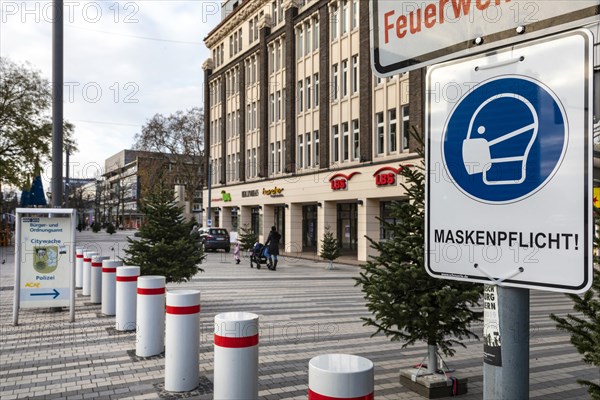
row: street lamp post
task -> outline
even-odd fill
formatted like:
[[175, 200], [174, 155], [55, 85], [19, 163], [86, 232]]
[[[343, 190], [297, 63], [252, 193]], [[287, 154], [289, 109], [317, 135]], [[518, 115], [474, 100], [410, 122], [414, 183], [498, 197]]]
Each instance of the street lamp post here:
[[208, 193], [207, 214], [207, 227], [212, 227], [211, 212], [211, 197], [212, 175], [212, 164], [210, 160], [209, 159], [208, 166]]

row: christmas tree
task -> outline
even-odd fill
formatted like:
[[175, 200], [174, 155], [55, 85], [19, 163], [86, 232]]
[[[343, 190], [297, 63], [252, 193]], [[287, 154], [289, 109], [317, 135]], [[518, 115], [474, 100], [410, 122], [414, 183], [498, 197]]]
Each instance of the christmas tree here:
[[[594, 274], [592, 288], [582, 296], [571, 294], [566, 295], [574, 302], [573, 308], [579, 315], [568, 314], [564, 317], [560, 317], [554, 314], [549, 315], [555, 321], [559, 330], [568, 331], [571, 335], [571, 342], [580, 354], [583, 354], [583, 361], [600, 368], [600, 271], [594, 267]], [[587, 386], [592, 399], [596, 400], [600, 400], [600, 385], [588, 380], [578, 379], [577, 382], [582, 385]], [[594, 244], [596, 247], [600, 246], [600, 237], [594, 236]], [[600, 260], [595, 251], [594, 262], [597, 265]], [[596, 225], [599, 223], [599, 219], [598, 211], [595, 210]]]
[[244, 224], [243, 228], [240, 228], [240, 232], [238, 238], [240, 245], [241, 250], [248, 251], [253, 248], [254, 245], [258, 239], [257, 238], [253, 231], [249, 228], [248, 224]]
[[427, 343], [429, 356], [428, 371], [434, 373], [437, 368], [437, 355], [439, 350], [449, 357], [455, 353], [453, 345], [464, 346], [460, 339], [478, 336], [470, 329], [471, 324], [482, 320], [483, 312], [473, 311], [472, 307], [477, 305], [482, 295], [483, 285], [479, 285], [430, 277], [426, 271], [424, 263], [424, 176], [422, 167], [408, 166], [403, 168], [399, 174], [405, 178], [406, 184], [402, 185], [408, 197], [407, 201], [392, 202], [391, 215], [395, 222], [379, 219], [384, 228], [392, 234], [392, 238], [381, 242], [368, 238], [378, 255], [372, 257], [362, 269], [356, 285], [361, 285], [367, 305], [373, 317], [363, 318], [365, 325], [373, 326], [376, 330], [374, 334], [383, 333], [394, 341], [403, 341], [403, 349], [422, 340]]
[[116, 232], [115, 227], [112, 223], [108, 223], [106, 227], [106, 232], [111, 235], [115, 233]]
[[139, 230], [139, 240], [128, 238], [129, 246], [125, 251], [126, 256], [123, 263], [130, 265], [140, 266], [142, 275], [160, 275], [165, 276], [167, 282], [181, 282], [190, 280], [201, 269], [197, 266], [201, 261], [203, 254], [202, 248], [196, 244], [190, 233], [194, 223], [193, 221], [186, 222], [182, 215], [182, 208], [177, 206], [172, 192], [166, 188], [158, 188], [153, 192], [148, 194], [140, 209], [145, 216], [145, 222]]
[[333, 261], [340, 256], [340, 248], [337, 240], [331, 231], [329, 226], [325, 227], [324, 237], [322, 241], [320, 256], [324, 259], [329, 260], [328, 270], [334, 269], [333, 265]]

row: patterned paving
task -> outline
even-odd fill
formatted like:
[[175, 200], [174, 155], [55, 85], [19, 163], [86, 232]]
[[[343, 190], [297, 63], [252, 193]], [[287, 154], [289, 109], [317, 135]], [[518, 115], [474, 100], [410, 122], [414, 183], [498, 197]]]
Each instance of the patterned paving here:
[[[250, 269], [247, 261], [235, 266], [231, 256], [221, 253], [209, 254], [206, 270], [187, 283], [168, 287], [197, 288], [202, 292], [200, 364], [201, 380], [198, 389], [190, 393], [176, 395], [163, 391], [164, 357], [135, 358], [135, 334], [113, 331], [114, 318], [98, 317], [100, 306], [89, 304], [87, 297], [76, 296], [76, 323], [68, 323], [68, 312], [51, 313], [44, 310], [23, 310], [20, 314], [20, 326], [12, 327], [13, 275], [12, 249], [1, 248], [0, 258], [8, 260], [0, 268], [0, 398], [4, 400], [25, 398], [38, 399], [96, 399], [139, 399], [182, 398], [211, 399], [213, 370], [212, 325], [214, 315], [225, 311], [250, 311], [260, 315], [260, 399], [307, 399], [307, 364], [311, 357], [325, 353], [351, 353], [367, 357], [375, 363], [376, 399], [417, 399], [422, 398], [402, 387], [398, 380], [398, 369], [420, 363], [427, 348], [423, 345], [402, 349], [400, 344], [381, 336], [371, 337], [373, 329], [363, 326], [360, 317], [368, 315], [359, 288], [353, 286], [358, 267], [338, 265], [334, 271], [325, 270], [326, 264], [290, 258], [281, 261], [277, 272]], [[598, 379], [600, 371], [583, 363], [564, 333], [557, 331], [548, 317], [549, 312], [565, 313], [571, 310], [570, 302], [561, 294], [532, 291], [531, 306], [530, 399], [589, 399], [588, 393], [575, 382], [577, 378]], [[469, 377], [469, 392], [460, 399], [482, 399], [482, 341], [471, 341], [447, 362], [462, 375]], [[126, 242], [121, 232], [113, 236], [85, 233], [78, 237], [79, 243], [94, 243], [105, 255], [121, 254]]]

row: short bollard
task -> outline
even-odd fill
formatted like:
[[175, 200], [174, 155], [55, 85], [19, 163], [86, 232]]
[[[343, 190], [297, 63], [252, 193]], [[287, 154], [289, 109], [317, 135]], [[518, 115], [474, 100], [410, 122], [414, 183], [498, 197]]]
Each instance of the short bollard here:
[[83, 254], [86, 250], [85, 248], [77, 247], [76, 250], [76, 265], [75, 269], [76, 279], [76, 288], [82, 288], [83, 282], [83, 260], [84, 256]]
[[229, 312], [216, 315], [215, 320], [214, 347], [214, 398], [226, 400], [258, 400], [258, 360], [259, 350], [258, 315], [246, 312]]
[[327, 354], [314, 357], [309, 362], [309, 379], [308, 400], [318, 400], [322, 399], [335, 400], [349, 399], [358, 400], [370, 400], [374, 399], [374, 374], [373, 363], [369, 360], [359, 356], [343, 354]]
[[91, 288], [91, 266], [92, 256], [98, 255], [98, 253], [93, 251], [85, 251], [84, 254], [83, 263], [82, 268], [83, 266], [82, 275], [82, 295], [86, 296], [90, 296]]
[[101, 304], [102, 302], [101, 310], [102, 314], [109, 316], [114, 316], [116, 311], [116, 273], [117, 267], [123, 266], [123, 262], [119, 260], [103, 260], [102, 269], [102, 285]]
[[166, 280], [164, 276], [141, 276], [138, 278], [137, 291], [137, 310], [136, 355], [142, 357], [148, 357], [160, 354], [164, 351], [165, 309], [165, 286]]
[[136, 266], [124, 266], [117, 268], [116, 277], [116, 331], [132, 331], [136, 329], [136, 310], [137, 296], [136, 292], [137, 288], [137, 280], [140, 273], [140, 267]]
[[200, 290], [174, 290], [166, 292], [166, 317], [165, 360], [165, 390], [175, 392], [191, 391], [197, 387], [199, 382], [199, 333], [200, 311]]
[[102, 277], [102, 266], [104, 260], [108, 260], [109, 256], [92, 256], [91, 264], [90, 281], [90, 302], [94, 304], [101, 304]]

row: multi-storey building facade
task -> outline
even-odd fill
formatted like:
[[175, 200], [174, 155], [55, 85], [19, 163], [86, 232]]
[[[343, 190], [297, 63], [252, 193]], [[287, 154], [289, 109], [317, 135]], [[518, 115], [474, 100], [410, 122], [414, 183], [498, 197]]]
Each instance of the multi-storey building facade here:
[[[165, 180], [168, 184], [173, 186], [174, 197], [179, 206], [183, 208], [183, 215], [185, 219], [198, 219], [201, 209], [201, 192], [197, 190], [186, 190], [185, 183], [189, 183], [190, 170], [181, 168], [181, 164], [187, 162], [193, 158], [156, 152], [129, 150], [123, 150], [105, 160], [105, 172], [103, 176], [104, 180], [100, 182], [98, 187], [100, 220], [104, 222], [111, 222], [124, 228], [139, 228], [143, 221], [144, 216], [140, 210], [140, 203], [148, 191], [155, 185], [157, 180]], [[195, 165], [195, 171], [200, 163], [198, 158]]]
[[[208, 156], [206, 168], [212, 172], [212, 225], [235, 230], [246, 225], [263, 240], [273, 224], [282, 232], [285, 250], [289, 252], [318, 251], [326, 228], [336, 235], [345, 254], [364, 261], [372, 251], [365, 236], [375, 239], [386, 239], [387, 234], [377, 218], [389, 219], [390, 201], [403, 199], [404, 194], [397, 175], [399, 165], [417, 157], [416, 144], [409, 136], [409, 126], [422, 129], [422, 81], [420, 71], [381, 80], [372, 74], [370, 59], [368, 2], [356, 0], [312, 1], [278, 0], [254, 0], [238, 3], [204, 39], [212, 57], [203, 64], [205, 80], [205, 146]], [[208, 207], [208, 191], [204, 190], [204, 207]]]
[[[208, 156], [206, 170], [212, 169], [212, 225], [235, 229], [246, 224], [264, 240], [271, 226], [275, 225], [283, 235], [285, 250], [289, 252], [318, 251], [325, 229], [333, 231], [347, 254], [365, 262], [372, 251], [365, 236], [375, 240], [385, 240], [388, 236], [379, 219], [390, 220], [389, 206], [392, 201], [406, 198], [398, 174], [399, 165], [419, 162], [416, 150], [418, 145], [408, 132], [411, 127], [422, 133], [424, 87], [422, 70], [381, 80], [372, 74], [370, 55], [369, 2], [356, 0], [253, 0], [236, 3], [204, 40], [212, 56], [204, 63], [205, 91], [205, 144]], [[208, 207], [208, 194], [205, 189], [203, 208]], [[599, 63], [595, 60], [597, 78]]]

